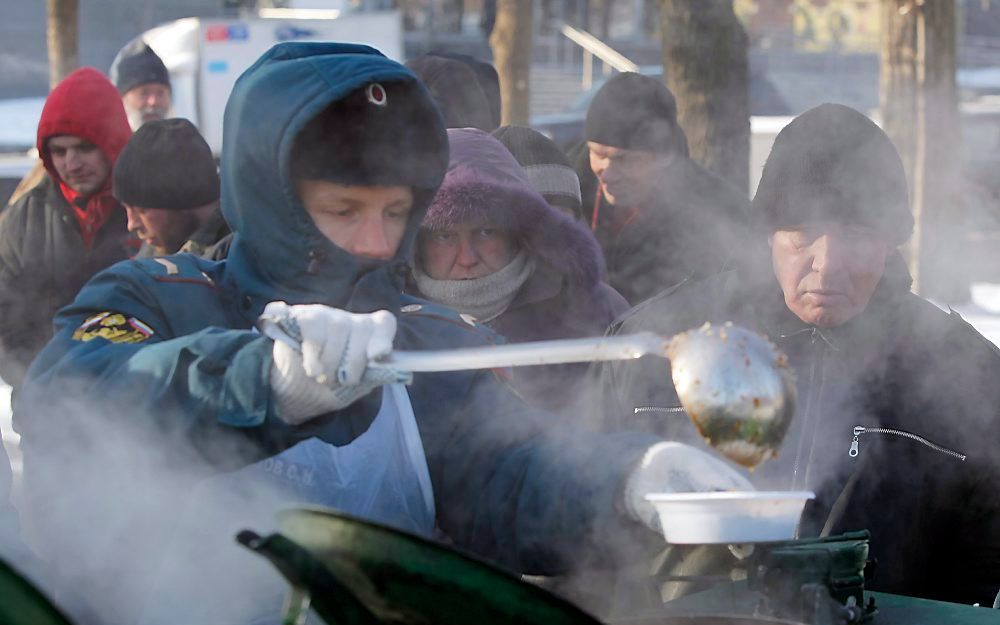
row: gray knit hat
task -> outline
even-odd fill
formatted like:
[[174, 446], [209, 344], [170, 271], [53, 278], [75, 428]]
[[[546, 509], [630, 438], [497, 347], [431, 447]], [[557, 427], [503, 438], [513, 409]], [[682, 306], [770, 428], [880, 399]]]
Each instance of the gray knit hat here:
[[141, 39], [136, 39], [121, 50], [114, 60], [110, 69], [110, 78], [122, 95], [140, 85], [150, 83], [159, 83], [171, 87], [169, 72], [160, 57]]
[[565, 154], [548, 138], [533, 129], [521, 126], [512, 125], [500, 127], [492, 133], [513, 155], [524, 171], [532, 185], [551, 205], [568, 208], [578, 219], [582, 217], [580, 181]]

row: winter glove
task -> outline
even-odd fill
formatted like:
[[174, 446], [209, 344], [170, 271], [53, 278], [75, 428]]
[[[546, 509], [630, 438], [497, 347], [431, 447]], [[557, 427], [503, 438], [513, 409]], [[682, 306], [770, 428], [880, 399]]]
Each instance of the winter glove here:
[[689, 445], [675, 442], [661, 442], [647, 449], [639, 464], [627, 478], [625, 486], [625, 507], [630, 516], [658, 532], [662, 530], [655, 507], [645, 499], [646, 495], [654, 493], [702, 492], [727, 490], [750, 491], [756, 490], [748, 480], [720, 459]]
[[298, 425], [318, 415], [344, 408], [381, 385], [400, 381], [398, 372], [382, 369], [368, 369], [368, 361], [390, 354], [396, 329], [396, 319], [391, 313], [383, 310], [368, 314], [356, 314], [322, 305], [289, 305], [283, 302], [270, 302], [257, 322], [262, 332], [274, 340], [270, 384], [275, 395], [278, 415], [286, 423]]

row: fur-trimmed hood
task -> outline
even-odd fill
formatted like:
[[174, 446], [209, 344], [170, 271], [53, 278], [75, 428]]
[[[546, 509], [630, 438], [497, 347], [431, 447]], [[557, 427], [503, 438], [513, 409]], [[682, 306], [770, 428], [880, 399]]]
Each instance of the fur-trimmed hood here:
[[562, 273], [574, 284], [589, 287], [601, 281], [604, 271], [603, 255], [595, 238], [585, 226], [552, 207], [533, 188], [517, 161], [499, 141], [479, 129], [448, 129], [450, 159], [445, 179], [433, 201], [421, 226], [423, 231], [449, 228], [473, 219], [488, 218], [495, 225], [509, 231], [520, 246], [534, 258]]

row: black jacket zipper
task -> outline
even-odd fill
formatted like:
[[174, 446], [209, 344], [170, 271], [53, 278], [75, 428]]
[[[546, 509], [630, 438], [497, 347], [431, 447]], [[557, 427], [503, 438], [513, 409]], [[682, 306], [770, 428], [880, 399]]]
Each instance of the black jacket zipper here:
[[916, 441], [934, 450], [956, 458], [962, 461], [966, 460], [967, 456], [958, 452], [939, 445], [921, 436], [912, 433], [897, 429], [873, 427], [855, 426], [853, 432], [853, 439], [849, 451], [849, 456], [856, 457], [859, 455], [859, 437], [863, 434], [879, 434], [897, 436]]

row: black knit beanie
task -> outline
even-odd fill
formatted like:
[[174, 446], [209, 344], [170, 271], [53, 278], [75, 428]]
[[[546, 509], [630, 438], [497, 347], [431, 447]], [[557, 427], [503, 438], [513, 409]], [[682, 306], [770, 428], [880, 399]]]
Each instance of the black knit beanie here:
[[688, 156], [687, 138], [677, 122], [677, 105], [674, 96], [661, 81], [655, 78], [632, 72], [624, 72], [611, 77], [595, 95], [587, 112], [585, 130], [586, 140], [618, 148], [666, 153], [673, 152]]
[[576, 173], [572, 168], [566, 155], [549, 139], [535, 130], [521, 126], [512, 125], [500, 127], [492, 133], [513, 155], [524, 171], [532, 185], [550, 204], [568, 207], [576, 216], [582, 216], [580, 184]]
[[840, 104], [823, 104], [798, 116], [778, 134], [764, 168], [753, 204], [755, 219], [771, 231], [785, 227], [796, 226], [812, 221], [831, 221], [868, 226], [886, 235], [898, 246], [910, 238], [914, 222], [909, 206], [907, 181], [902, 162], [889, 137], [874, 123], [860, 112]]
[[323, 180], [348, 185], [373, 186], [407, 186], [423, 189], [436, 188], [447, 165], [447, 150], [441, 148], [445, 138], [440, 115], [418, 81], [371, 83], [334, 102], [306, 124], [297, 134], [291, 152], [290, 175], [292, 179], [308, 179]]
[[218, 200], [220, 196], [220, 182], [216, 164], [210, 148], [193, 124], [185, 119], [175, 118], [146, 122], [134, 133], [119, 156], [113, 171], [113, 196], [124, 204], [143, 208], [162, 209], [189, 209], [201, 207]]
[[140, 85], [150, 83], [158, 83], [171, 87], [169, 72], [160, 58], [142, 39], [137, 39], [124, 48], [118, 55], [111, 66], [110, 77], [121, 95]]
[[480, 82], [475, 70], [462, 60], [433, 55], [423, 55], [407, 62], [406, 66], [426, 85], [443, 116], [446, 128], [460, 128], [471, 127], [490, 132], [496, 128], [489, 99]]

